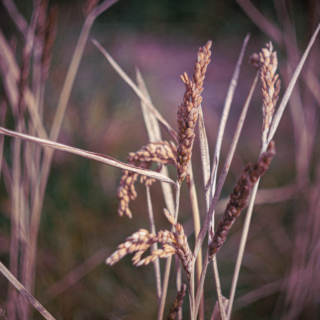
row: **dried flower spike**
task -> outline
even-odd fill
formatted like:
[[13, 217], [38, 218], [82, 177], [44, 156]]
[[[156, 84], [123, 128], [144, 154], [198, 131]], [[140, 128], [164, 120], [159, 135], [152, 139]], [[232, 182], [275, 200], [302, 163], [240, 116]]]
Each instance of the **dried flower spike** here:
[[176, 319], [178, 313], [183, 303], [183, 299], [186, 293], [186, 285], [184, 284], [181, 285], [181, 290], [179, 291], [178, 292], [173, 304], [170, 309], [169, 313], [167, 317], [167, 320], [172, 320]]
[[[151, 234], [146, 230], [142, 229], [126, 239], [125, 243], [119, 245], [118, 250], [111, 255], [106, 261], [106, 264], [113, 265], [129, 253], [137, 252], [136, 253], [132, 260], [134, 265], [138, 266], [147, 265], [158, 257], [161, 258], [166, 258], [174, 254], [178, 255], [187, 274], [188, 280], [190, 279], [192, 264], [192, 253], [188, 244], [187, 238], [184, 232], [184, 230], [181, 224], [175, 222], [173, 217], [165, 208], [164, 210], [165, 214], [171, 224], [176, 228], [176, 232], [171, 232], [166, 230], [160, 231], [156, 234]], [[163, 249], [161, 249], [151, 252], [151, 255], [141, 260], [142, 255], [156, 242], [163, 244]]]
[[199, 49], [198, 55], [194, 67], [194, 74], [191, 80], [185, 72], [181, 77], [185, 84], [186, 90], [183, 99], [183, 103], [178, 108], [177, 119], [178, 129], [177, 167], [177, 176], [179, 183], [182, 183], [187, 174], [187, 169], [191, 158], [194, 139], [195, 136], [194, 131], [198, 117], [199, 107], [202, 101], [201, 94], [203, 90], [203, 83], [208, 64], [210, 63], [210, 59], [211, 53], [210, 48], [213, 42], [209, 41], [204, 47]]
[[271, 42], [267, 43], [265, 48], [263, 48], [259, 54], [253, 54], [250, 59], [253, 65], [260, 68], [260, 82], [262, 94], [262, 109], [263, 115], [262, 138], [262, 144], [266, 143], [269, 130], [275, 110], [276, 104], [278, 100], [280, 91], [281, 83], [280, 79], [278, 79], [279, 75], [276, 72], [278, 65], [277, 53], [273, 50], [273, 46]]
[[235, 220], [240, 214], [242, 210], [246, 207], [249, 199], [250, 193], [258, 179], [264, 175], [269, 166], [271, 161], [275, 155], [275, 146], [274, 141], [271, 141], [266, 152], [261, 155], [257, 163], [253, 165], [250, 163], [244, 167], [243, 172], [238, 181], [237, 185], [236, 185], [228, 203], [224, 213], [220, 220], [215, 234], [210, 230], [213, 239], [209, 247], [209, 260], [218, 252], [225, 241], [228, 233]]
[[[159, 165], [158, 170], [160, 171], [162, 165], [176, 164], [176, 149], [175, 145], [171, 142], [169, 143], [165, 141], [160, 141], [158, 142], [151, 142], [147, 145], [143, 147], [135, 153], [130, 153], [127, 159], [129, 164], [142, 168], [146, 169], [150, 169], [153, 162], [158, 163]], [[138, 178], [138, 174], [124, 170], [123, 169], [123, 174], [120, 182], [118, 187], [117, 196], [120, 200], [118, 211], [119, 215], [122, 216], [125, 214], [130, 218], [132, 218], [132, 214], [129, 208], [129, 204], [130, 200], [135, 200], [137, 196], [134, 186], [134, 184]], [[141, 176], [140, 182], [145, 184], [147, 186], [151, 186], [155, 181], [155, 179], [144, 177], [146, 176]]]

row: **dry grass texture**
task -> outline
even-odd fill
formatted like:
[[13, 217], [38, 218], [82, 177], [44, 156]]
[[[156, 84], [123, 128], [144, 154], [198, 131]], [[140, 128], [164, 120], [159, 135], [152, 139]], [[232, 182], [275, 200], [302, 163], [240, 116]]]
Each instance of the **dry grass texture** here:
[[[180, 223], [175, 223], [174, 218], [169, 212], [168, 210], [164, 209], [164, 213], [169, 221], [175, 228], [177, 232], [171, 232], [166, 230], [158, 232], [156, 235], [142, 229], [135, 233], [130, 237], [127, 238], [125, 243], [119, 245], [118, 250], [109, 257], [106, 261], [107, 264], [112, 265], [116, 263], [126, 255], [130, 253], [136, 252], [136, 253], [132, 260], [134, 265], [138, 266], [147, 265], [158, 257], [161, 258], [166, 258], [176, 253], [180, 259], [189, 279], [191, 274], [192, 254], [183, 228]], [[161, 249], [151, 252], [151, 255], [141, 260], [141, 258], [148, 248], [152, 246], [155, 243], [161, 243], [164, 249]]]
[[[153, 162], [158, 164], [157, 172], [161, 171], [161, 165], [176, 165], [176, 155], [177, 153], [176, 148], [173, 142], [159, 141], [161, 142], [151, 142], [135, 153], [131, 152], [127, 159], [129, 164], [145, 169], [150, 169]], [[134, 185], [138, 178], [138, 174], [124, 170], [117, 192], [117, 196], [120, 200], [118, 211], [120, 216], [126, 215], [130, 218], [132, 218], [132, 214], [129, 208], [129, 204], [130, 200], [135, 200], [137, 196]], [[140, 182], [145, 184], [147, 186], [151, 186], [156, 180], [145, 176], [141, 176]]]
[[180, 291], [178, 291], [177, 295], [173, 304], [170, 309], [169, 313], [167, 317], [167, 320], [175, 320], [181, 307], [182, 306], [184, 297], [186, 293], [186, 286], [187, 285], [183, 284]]
[[250, 163], [245, 166], [242, 174], [238, 180], [237, 184], [234, 188], [233, 192], [230, 196], [230, 199], [220, 221], [219, 222], [215, 233], [211, 230], [213, 240], [212, 241], [209, 246], [209, 258], [211, 259], [220, 249], [225, 241], [230, 229], [238, 216], [239, 216], [241, 212], [247, 205], [253, 187], [259, 178], [263, 176], [269, 167], [271, 161], [275, 155], [275, 145], [273, 141], [269, 144], [267, 152], [266, 152], [261, 155], [257, 163], [253, 165]]
[[273, 46], [271, 41], [268, 43], [266, 43], [266, 47], [262, 49], [259, 54], [254, 54], [249, 58], [254, 66], [260, 69], [260, 82], [262, 94], [262, 109], [263, 115], [262, 138], [262, 144], [266, 143], [269, 130], [275, 110], [277, 102], [279, 98], [281, 83], [281, 81], [276, 73], [278, 66], [277, 52], [273, 50]]
[[191, 158], [193, 145], [195, 136], [194, 130], [198, 117], [199, 110], [202, 100], [201, 94], [203, 90], [203, 83], [208, 65], [210, 62], [211, 51], [210, 50], [212, 43], [210, 40], [204, 47], [199, 49], [198, 55], [194, 67], [194, 73], [192, 79], [189, 79], [187, 74], [182, 75], [181, 78], [185, 84], [186, 90], [183, 99], [183, 103], [178, 108], [178, 121], [177, 119], [178, 127], [178, 133], [177, 140], [178, 138], [177, 159], [177, 175], [179, 183], [183, 181], [187, 174], [187, 169]]
[[[20, 13], [12, 0], [3, 0], [3, 6], [15, 25], [20, 37], [9, 42], [0, 29], [0, 71], [2, 78], [3, 94], [0, 100], [0, 161], [1, 175], [11, 202], [2, 206], [11, 210], [10, 227], [7, 244], [8, 268], [0, 261], [0, 271], [9, 282], [5, 304], [9, 320], [33, 318], [31, 305], [46, 319], [54, 319], [47, 309], [61, 317], [58, 311], [59, 304], [45, 305], [100, 265], [107, 253], [106, 265], [113, 266], [128, 254], [133, 254], [132, 262], [135, 267], [154, 265], [159, 320], [168, 312], [167, 319], [183, 319], [182, 304], [187, 291], [189, 296], [189, 318], [193, 320], [209, 318], [208, 307], [212, 319], [230, 320], [234, 308], [240, 309], [276, 292], [278, 300], [274, 308], [274, 316], [282, 315], [284, 319], [308, 319], [317, 314], [315, 301], [319, 291], [319, 233], [320, 227], [319, 210], [320, 166], [315, 160], [319, 110], [312, 105], [320, 105], [320, 66], [316, 69], [320, 45], [311, 55], [307, 69], [297, 81], [319, 31], [320, 26], [312, 28], [313, 35], [303, 54], [299, 52], [293, 26], [285, 0], [275, 4], [278, 17], [283, 16], [283, 31], [265, 19], [248, 0], [236, 0], [244, 11], [272, 40], [278, 50], [284, 50], [287, 55], [286, 68], [282, 68], [271, 40], [258, 53], [251, 56], [250, 61], [258, 70], [246, 97], [221, 173], [218, 177], [221, 146], [249, 35], [245, 39], [229, 88], [221, 118], [212, 168], [210, 164], [209, 141], [206, 133], [202, 94], [205, 76], [211, 59], [211, 41], [198, 50], [192, 79], [185, 73], [180, 77], [185, 85], [183, 100], [177, 111], [178, 134], [169, 124], [155, 107], [139, 70], [136, 70], [137, 86], [96, 39], [92, 41], [119, 75], [133, 90], [139, 98], [150, 141], [136, 152], [129, 152], [126, 164], [103, 154], [80, 149], [57, 142], [80, 63], [95, 19], [117, 1], [113, 0], [87, 0], [83, 7], [84, 23], [67, 72], [55, 113], [48, 111], [46, 93], [58, 27], [58, 7], [52, 5], [46, 0], [35, 0], [29, 23]], [[101, 249], [74, 270], [57, 273], [60, 279], [50, 287], [47, 280], [38, 282], [48, 287], [40, 294], [36, 284], [39, 267], [49, 274], [57, 271], [38, 258], [38, 236], [46, 191], [54, 150], [60, 150], [99, 162], [123, 170], [117, 191], [119, 216], [134, 217], [128, 205], [137, 198], [135, 184], [140, 174], [140, 182], [146, 186], [149, 230], [144, 229], [142, 220], [129, 220], [137, 231], [123, 241], [125, 232], [110, 236], [115, 246], [122, 242], [112, 255], [109, 247]], [[241, 282], [242, 295], [233, 307], [240, 270], [247, 244], [256, 194], [259, 204], [280, 202], [296, 197], [302, 199], [294, 210], [294, 236], [289, 250], [284, 250], [279, 239], [289, 238], [284, 227], [271, 219], [254, 226], [254, 237], [264, 228], [279, 253], [285, 255], [292, 250], [292, 263], [286, 275], [263, 288], [242, 294], [246, 283]], [[256, 163], [245, 166], [229, 198], [219, 200], [229, 171], [238, 175], [242, 155], [237, 153], [234, 168], [232, 163], [258, 79], [260, 79], [262, 108], [262, 129], [260, 157]], [[270, 179], [277, 187], [258, 191], [260, 179], [266, 173], [276, 153], [274, 136], [290, 97], [290, 103], [295, 150], [294, 165], [298, 181], [279, 187], [276, 176]], [[230, 291], [224, 284], [226, 273], [220, 280], [217, 257], [225, 253], [228, 265], [234, 265], [235, 252], [231, 240], [221, 249], [233, 224], [247, 205], [248, 209], [242, 228]], [[163, 209], [164, 214], [172, 229], [157, 231], [153, 206], [159, 204], [159, 194], [155, 199], [152, 186], [157, 179], [162, 183], [162, 190], [167, 208]], [[179, 216], [180, 206], [186, 210], [184, 189], [180, 189], [183, 181], [186, 177], [193, 218], [182, 223]], [[205, 285], [207, 269], [212, 263], [217, 302], [206, 296], [209, 285]], [[191, 162], [198, 118], [201, 164], [192, 168]], [[205, 205], [199, 206], [193, 170], [197, 176], [203, 170]], [[272, 278], [259, 264], [258, 256], [252, 253], [257, 248], [261, 249], [261, 240], [257, 239], [250, 252], [261, 276], [265, 282]], [[115, 295], [119, 309], [129, 301], [134, 306], [134, 289]], [[168, 289], [173, 288], [177, 294], [170, 309], [166, 305]], [[161, 141], [160, 123], [175, 142]], [[167, 165], [173, 165], [177, 173], [176, 184], [169, 176]], [[279, 73], [287, 88], [277, 109], [281, 84]], [[175, 258], [175, 287], [171, 281], [171, 260]], [[90, 141], [97, 140], [89, 136], [94, 125], [90, 127], [90, 120], [84, 137]], [[80, 206], [75, 208], [86, 217], [84, 225], [89, 224], [88, 213]], [[219, 223], [214, 227], [214, 215], [221, 212], [225, 208]], [[310, 93], [314, 101], [303, 106], [303, 98]], [[167, 259], [164, 273], [158, 259]], [[188, 236], [195, 234], [194, 251]], [[255, 277], [248, 272], [248, 283], [254, 283]], [[122, 281], [121, 271], [114, 269], [115, 276]], [[284, 264], [280, 257], [273, 270]], [[12, 138], [11, 144], [5, 142], [4, 135]], [[118, 319], [126, 317], [115, 313], [111, 316]], [[223, 291], [231, 292], [228, 299], [223, 296]], [[41, 257], [51, 256], [46, 252], [40, 252]], [[203, 244], [208, 232], [208, 246]], [[202, 249], [207, 255], [202, 262]], [[52, 123], [50, 128], [46, 122], [48, 117]], [[175, 186], [175, 202], [171, 188]], [[305, 95], [300, 94], [301, 87], [305, 91]], [[300, 214], [308, 211], [308, 217]], [[184, 277], [188, 285], [182, 284]]]

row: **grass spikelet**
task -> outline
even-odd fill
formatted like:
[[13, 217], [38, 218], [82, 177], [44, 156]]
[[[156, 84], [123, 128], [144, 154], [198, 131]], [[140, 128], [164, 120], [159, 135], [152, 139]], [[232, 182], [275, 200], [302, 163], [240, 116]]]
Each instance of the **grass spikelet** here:
[[[176, 232], [172, 232], [165, 230], [160, 230], [156, 235], [148, 232], [147, 230], [141, 229], [126, 239], [125, 243], [119, 245], [118, 250], [111, 255], [106, 261], [106, 264], [113, 265], [129, 253], [137, 252], [136, 253], [132, 260], [134, 265], [139, 266], [146, 265], [154, 261], [157, 257], [162, 258], [166, 258], [176, 253], [179, 257], [186, 272], [189, 280], [190, 279], [192, 264], [192, 253], [190, 248], [183, 228], [180, 223], [175, 223], [173, 216], [164, 208], [164, 212], [170, 223], [176, 228]], [[146, 250], [156, 242], [163, 244], [163, 249], [156, 250], [151, 253], [151, 255], [141, 260], [142, 255], [146, 252]]]
[[179, 291], [178, 292], [173, 304], [170, 309], [169, 313], [166, 319], [169, 320], [173, 320], [177, 317], [179, 310], [181, 307], [183, 303], [183, 299], [186, 293], [186, 285], [184, 284], [181, 285], [181, 290]]
[[210, 59], [211, 53], [210, 48], [213, 42], [209, 41], [204, 47], [199, 49], [198, 55], [194, 67], [194, 74], [191, 80], [185, 72], [181, 77], [186, 86], [186, 90], [183, 99], [183, 103], [178, 108], [177, 118], [178, 128], [178, 133], [177, 140], [178, 138], [177, 159], [177, 176], [179, 183], [182, 183], [187, 173], [187, 168], [191, 158], [194, 139], [195, 135], [194, 130], [198, 117], [199, 107], [202, 101], [201, 94], [203, 90], [203, 83], [208, 64], [210, 63]]
[[154, 234], [150, 234], [147, 230], [143, 229], [141, 229], [135, 233], [131, 236], [127, 238], [125, 243], [121, 244], [118, 246], [118, 250], [111, 255], [106, 261], [106, 264], [113, 265], [129, 253], [131, 253], [139, 250], [141, 245], [143, 246], [145, 244], [150, 240], [150, 238], [154, 237]]
[[230, 200], [220, 221], [217, 227], [216, 233], [213, 235], [212, 230], [210, 231], [213, 239], [209, 247], [209, 260], [218, 252], [225, 241], [228, 233], [235, 220], [240, 214], [243, 209], [247, 206], [251, 190], [259, 178], [263, 176], [266, 171], [269, 167], [271, 161], [275, 155], [275, 145], [273, 141], [271, 141], [266, 152], [261, 155], [257, 163], [253, 165], [250, 163], [244, 167], [243, 172], [239, 179], [237, 184], [234, 188], [233, 192], [230, 196]]
[[[127, 159], [129, 164], [142, 168], [146, 169], [150, 169], [153, 162], [158, 163], [159, 165], [156, 171], [160, 171], [162, 165], [170, 165], [168, 164], [176, 165], [176, 153], [177, 153], [175, 145], [172, 142], [161, 141], [157, 142], [151, 142], [147, 145], [143, 147], [135, 153], [130, 153]], [[119, 215], [122, 216], [125, 214], [130, 218], [132, 218], [132, 214], [129, 208], [129, 204], [130, 200], [135, 200], [137, 196], [134, 186], [134, 184], [138, 178], [138, 174], [124, 170], [118, 189], [117, 196], [120, 200], [118, 211]], [[151, 186], [156, 180], [145, 176], [141, 176], [140, 182], [145, 184], [147, 186]]]
[[280, 91], [281, 84], [281, 80], [277, 78], [280, 76], [276, 72], [278, 65], [277, 52], [273, 50], [273, 46], [270, 40], [261, 51], [259, 54], [253, 54], [250, 59], [254, 66], [260, 69], [260, 82], [262, 94], [262, 111], [263, 115], [262, 138], [262, 144], [267, 141], [267, 137], [272, 120], [275, 110], [276, 104], [278, 100]]

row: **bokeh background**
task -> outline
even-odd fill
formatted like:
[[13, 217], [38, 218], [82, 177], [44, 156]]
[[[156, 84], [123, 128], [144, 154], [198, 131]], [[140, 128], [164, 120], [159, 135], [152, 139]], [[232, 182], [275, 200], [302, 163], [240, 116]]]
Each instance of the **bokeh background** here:
[[[157, 314], [157, 301], [153, 266], [134, 268], [129, 255], [111, 268], [103, 262], [127, 237], [140, 228], [149, 228], [145, 187], [137, 182], [138, 199], [129, 204], [134, 218], [119, 217], [117, 213], [118, 201], [116, 196], [121, 170], [56, 150], [48, 182], [39, 232], [35, 296], [57, 319], [155, 319]], [[264, 192], [263, 204], [256, 204], [237, 289], [233, 319], [320, 319], [319, 243], [317, 239], [320, 209], [317, 193], [320, 186], [318, 171], [319, 150], [317, 122], [319, 118], [319, 100], [306, 83], [310, 69], [315, 77], [313, 85], [317, 88], [320, 68], [318, 56], [320, 43], [318, 38], [303, 71], [295, 99], [291, 99], [275, 136], [277, 155], [260, 185]], [[185, 87], [179, 76], [185, 72], [192, 75], [194, 61], [199, 47], [212, 40], [212, 58], [205, 81], [202, 103], [211, 156], [213, 152], [224, 100], [243, 41], [247, 33], [251, 33], [222, 146], [221, 168], [227, 154], [238, 118], [256, 71], [248, 62], [251, 54], [259, 51], [270, 38], [248, 16], [236, 1], [198, 0], [173, 1], [121, 0], [97, 18], [89, 35], [101, 43], [131, 78], [135, 80], [135, 68], [139, 68], [144, 78], [154, 104], [171, 125], [175, 129], [177, 108], [182, 100]], [[104, 154], [125, 162], [128, 153], [136, 151], [149, 141], [142, 115], [139, 99], [108, 63], [89, 39], [77, 74], [58, 141], [71, 146]], [[279, 59], [280, 77], [282, 81], [281, 100], [289, 78], [319, 21], [319, 3], [315, 0], [287, 1], [270, 1], [254, 0], [253, 4], [265, 18], [282, 31], [283, 43], [273, 43]], [[58, 4], [58, 32], [54, 47], [49, 77], [45, 91], [44, 125], [49, 133], [66, 74], [84, 19], [82, 10], [86, 1], [50, 1], [48, 5]], [[249, 161], [255, 162], [259, 154], [262, 122], [260, 90], [257, 86], [221, 198], [230, 194], [243, 165]], [[236, 222], [218, 257], [223, 296], [228, 297], [244, 218], [244, 213]], [[0, 188], [0, 259], [7, 267], [9, 263], [11, 201], [2, 178]], [[170, 228], [162, 212], [164, 201], [160, 185], [159, 181], [150, 188], [157, 230]], [[198, 140], [196, 139], [193, 156], [193, 165], [201, 216], [205, 216], [204, 194]], [[183, 184], [179, 219], [190, 232], [189, 241], [193, 249], [194, 242], [191, 210], [187, 187]], [[208, 270], [205, 286], [205, 319], [210, 319], [216, 299], [212, 270]], [[0, 26], [7, 39], [19, 33], [1, 2], [0, 7]], [[16, 6], [29, 22], [32, 10], [32, 0], [16, 0]], [[173, 266], [169, 286], [165, 315], [176, 295]], [[8, 281], [0, 275], [0, 305], [5, 307], [7, 302]], [[298, 56], [290, 55], [284, 39], [296, 39]], [[4, 152], [10, 166], [11, 139], [6, 138]], [[14, 123], [10, 113], [6, 120], [6, 128], [14, 129]], [[17, 60], [21, 59], [22, 41], [18, 37]], [[184, 317], [188, 318], [188, 298], [185, 297]], [[176, 178], [174, 168], [169, 168], [172, 179]], [[163, 139], [172, 140], [164, 130]], [[41, 319], [40, 315], [35, 311], [33, 319]], [[301, 113], [307, 126], [301, 125]], [[302, 154], [305, 146], [310, 154]], [[307, 161], [307, 170], [302, 168]]]

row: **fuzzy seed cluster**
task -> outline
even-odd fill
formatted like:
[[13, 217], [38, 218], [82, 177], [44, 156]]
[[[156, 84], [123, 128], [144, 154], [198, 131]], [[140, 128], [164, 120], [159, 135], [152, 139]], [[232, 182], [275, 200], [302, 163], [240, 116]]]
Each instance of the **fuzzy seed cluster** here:
[[[160, 171], [162, 165], [169, 165], [171, 164], [176, 165], [176, 153], [177, 155], [176, 147], [173, 142], [160, 141], [158, 142], [151, 142], [135, 153], [130, 153], [127, 159], [129, 164], [149, 170], [153, 162], [158, 163], [157, 171]], [[132, 214], [129, 208], [130, 200], [136, 200], [137, 194], [134, 185], [138, 178], [138, 174], [123, 169], [123, 174], [117, 192], [117, 196], [120, 200], [118, 211], [120, 216], [126, 215], [130, 218], [132, 218]], [[151, 186], [156, 180], [145, 176], [141, 176], [140, 182], [145, 184], [147, 186]]]
[[213, 239], [209, 247], [209, 260], [218, 252], [225, 241], [228, 233], [235, 220], [240, 214], [243, 209], [247, 206], [250, 194], [253, 187], [259, 178], [262, 177], [268, 168], [275, 154], [275, 145], [273, 141], [271, 141], [266, 152], [261, 155], [257, 163], [253, 165], [250, 163], [244, 167], [243, 172], [238, 181], [234, 189], [223, 215], [220, 220], [214, 235], [212, 230], [210, 230]]
[[177, 176], [180, 183], [183, 181], [187, 174], [187, 168], [191, 158], [194, 139], [195, 135], [194, 131], [197, 119], [198, 119], [199, 107], [202, 101], [201, 94], [203, 90], [203, 83], [207, 67], [210, 62], [211, 51], [210, 50], [212, 43], [210, 40], [204, 47], [199, 49], [198, 55], [194, 67], [194, 74], [191, 80], [185, 72], [181, 77], [185, 84], [186, 90], [183, 99], [183, 103], [178, 108], [177, 118], [178, 128], [178, 133], [177, 140], [178, 138], [177, 159]]
[[263, 48], [259, 54], [255, 54], [251, 56], [251, 61], [254, 65], [260, 69], [260, 81], [262, 96], [262, 111], [263, 115], [262, 138], [262, 143], [265, 143], [267, 141], [267, 137], [272, 120], [275, 110], [276, 104], [278, 100], [281, 86], [281, 81], [276, 73], [278, 66], [277, 52], [273, 50], [273, 46], [271, 42], [265, 44], [266, 48]]

